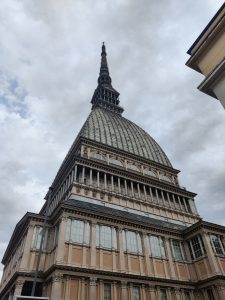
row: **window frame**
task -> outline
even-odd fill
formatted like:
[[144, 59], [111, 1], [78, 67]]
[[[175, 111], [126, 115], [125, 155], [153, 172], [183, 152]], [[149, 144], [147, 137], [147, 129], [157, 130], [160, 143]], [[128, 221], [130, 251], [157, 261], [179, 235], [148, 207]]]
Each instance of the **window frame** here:
[[[65, 238], [66, 242], [73, 243], [81, 245], [90, 245], [90, 222], [86, 220], [83, 220], [75, 218], [69, 218], [67, 219], [66, 228], [66, 236]], [[76, 233], [75, 230], [76, 226], [76, 222], [83, 222], [83, 230], [82, 234], [81, 232]], [[79, 241], [77, 237], [77, 236], [82, 236], [82, 242], [81, 240]]]
[[[116, 227], [104, 224], [96, 224], [95, 228], [96, 230], [96, 247], [107, 249], [116, 250], [118, 249], [118, 230]], [[107, 246], [103, 241], [103, 233], [106, 228], [109, 228], [110, 230], [110, 246]]]
[[[172, 239], [171, 242], [171, 246], [174, 260], [179, 261], [186, 261], [186, 257], [184, 249], [184, 245], [182, 241], [180, 240]], [[176, 258], [176, 253], [175, 249], [174, 242], [178, 242], [180, 254], [181, 254], [181, 258], [177, 257]]]
[[[210, 233], [210, 240], [212, 248], [215, 254], [219, 256], [225, 256], [225, 251], [223, 243], [221, 239], [221, 235], [216, 234], [212, 233]], [[213, 237], [216, 237], [217, 239], [217, 241], [213, 240]], [[216, 241], [219, 245], [219, 248], [218, 245], [215, 245]]]
[[[140, 232], [131, 230], [124, 229], [123, 232], [123, 241], [125, 248], [124, 250], [129, 253], [131, 253], [139, 255], [143, 255], [143, 250], [142, 237]], [[128, 248], [128, 245], [131, 240], [127, 235], [131, 233], [134, 234], [135, 234], [135, 240], [136, 246], [135, 244], [136, 250], [131, 249], [133, 246], [130, 247], [131, 243]]]
[[[166, 258], [166, 250], [164, 237], [163, 237], [159, 235], [150, 234], [152, 235], [148, 235], [149, 245], [150, 250], [150, 254], [152, 257], [165, 258]], [[156, 250], [157, 253], [153, 252]], [[155, 242], [151, 242], [151, 240], [153, 241]], [[154, 237], [155, 241], [153, 239]]]

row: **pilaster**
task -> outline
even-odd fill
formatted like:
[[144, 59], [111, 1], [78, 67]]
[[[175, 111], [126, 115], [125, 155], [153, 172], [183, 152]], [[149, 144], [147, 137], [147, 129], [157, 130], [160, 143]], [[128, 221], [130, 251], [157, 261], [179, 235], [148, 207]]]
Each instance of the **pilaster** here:
[[17, 279], [15, 284], [14, 297], [16, 296], [20, 296], [21, 294], [24, 282], [25, 281], [21, 279]]
[[59, 236], [58, 243], [56, 254], [56, 263], [60, 264], [63, 263], [64, 259], [64, 252], [65, 244], [66, 228], [67, 218], [63, 216], [61, 219], [60, 225], [59, 227], [59, 231], [58, 238]]
[[55, 273], [52, 278], [52, 284], [51, 299], [57, 300], [61, 300], [61, 291], [63, 278], [63, 274], [61, 273]]
[[89, 300], [97, 300], [97, 290], [96, 292], [97, 286], [97, 279], [96, 277], [92, 277], [90, 278], [89, 287]]

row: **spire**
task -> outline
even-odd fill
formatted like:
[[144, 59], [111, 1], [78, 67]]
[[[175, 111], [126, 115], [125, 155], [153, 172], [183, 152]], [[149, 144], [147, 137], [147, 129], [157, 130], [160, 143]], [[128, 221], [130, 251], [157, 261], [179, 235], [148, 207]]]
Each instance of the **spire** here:
[[104, 41], [102, 45], [101, 59], [101, 63], [99, 76], [98, 81], [99, 84], [106, 84], [111, 85], [111, 78], [109, 74], [107, 59], [106, 47], [105, 46]]
[[101, 62], [99, 75], [98, 80], [98, 85], [95, 91], [91, 101], [92, 105], [92, 109], [96, 108], [97, 107], [101, 107], [114, 112], [115, 113], [121, 114], [123, 112], [123, 108], [119, 106], [119, 93], [113, 88], [111, 84], [112, 82], [109, 72], [107, 60], [107, 56], [106, 49], [104, 42], [103, 42], [102, 46], [101, 57]]

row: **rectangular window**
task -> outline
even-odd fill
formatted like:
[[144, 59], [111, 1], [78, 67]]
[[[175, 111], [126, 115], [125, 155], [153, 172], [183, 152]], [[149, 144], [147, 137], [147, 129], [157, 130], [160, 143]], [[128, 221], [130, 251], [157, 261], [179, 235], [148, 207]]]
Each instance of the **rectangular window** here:
[[[40, 248], [41, 242], [43, 231], [43, 227], [41, 226], [35, 226], [34, 229], [32, 240], [32, 247], [31, 245], [32, 249], [34, 249], [39, 250]], [[48, 230], [46, 227], [44, 240], [43, 242], [42, 249], [46, 249], [47, 244], [47, 240]]]
[[104, 300], [111, 300], [111, 284], [104, 284]]
[[165, 253], [164, 242], [162, 237], [158, 236], [151, 235], [150, 237], [149, 235], [149, 242], [152, 256], [161, 257], [165, 257]]
[[89, 222], [73, 219], [67, 219], [66, 234], [66, 241], [69, 241], [81, 244], [89, 244], [90, 242], [90, 226]]
[[213, 249], [215, 253], [219, 255], [223, 255], [225, 254], [224, 249], [224, 245], [223, 247], [222, 241], [220, 236], [211, 234], [210, 237], [211, 242], [212, 246]]
[[124, 233], [124, 238], [126, 247], [126, 251], [136, 253], [142, 253], [142, 246], [140, 234], [137, 232], [125, 230]]
[[189, 248], [191, 252], [192, 259], [196, 259], [204, 255], [205, 251], [205, 249], [203, 241], [201, 236], [199, 235], [196, 236], [189, 241]]
[[133, 287], [133, 300], [141, 300], [140, 289], [139, 287]]
[[185, 259], [184, 250], [182, 242], [178, 240], [172, 240], [172, 249], [173, 255], [176, 260], [179, 260], [184, 261]]
[[167, 293], [166, 289], [160, 289], [160, 299], [163, 300], [167, 300]]
[[102, 247], [110, 249], [117, 249], [117, 235], [116, 228], [108, 226], [100, 225], [97, 224], [96, 227], [96, 246], [98, 247]]

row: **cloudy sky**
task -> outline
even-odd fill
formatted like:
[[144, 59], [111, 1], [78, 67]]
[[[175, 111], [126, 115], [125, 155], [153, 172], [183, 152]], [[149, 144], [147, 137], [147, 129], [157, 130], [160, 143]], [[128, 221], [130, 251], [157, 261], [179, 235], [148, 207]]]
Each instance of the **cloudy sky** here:
[[180, 179], [181, 185], [198, 194], [196, 201], [200, 213], [205, 220], [225, 225], [225, 203], [224, 199], [225, 185], [225, 139], [224, 135], [225, 119], [225, 112], [219, 102], [199, 92], [196, 88], [204, 77], [185, 66], [188, 56], [186, 52], [198, 35], [222, 4], [223, 0], [140, 0], [88, 1], [76, 0], [1, 0], [0, 12], [0, 141], [0, 257], [2, 257], [15, 225], [27, 211], [38, 212], [44, 202], [43, 198], [69, 148], [90, 111], [90, 101], [95, 88], [99, 70], [101, 42], [105, 41], [107, 48], [109, 65], [114, 87], [121, 93], [121, 104], [125, 109], [124, 116], [132, 120], [152, 135], [164, 149], [175, 168], [181, 170]]

